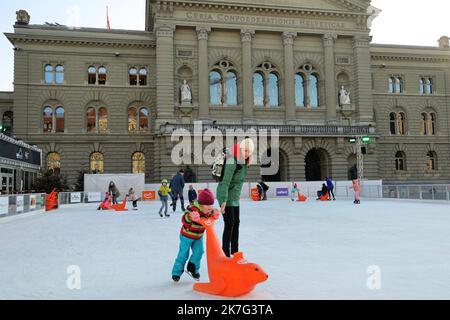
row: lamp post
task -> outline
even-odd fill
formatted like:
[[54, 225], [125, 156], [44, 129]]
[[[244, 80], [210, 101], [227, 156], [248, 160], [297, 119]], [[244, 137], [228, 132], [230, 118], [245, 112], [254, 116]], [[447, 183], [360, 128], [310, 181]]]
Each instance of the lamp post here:
[[357, 136], [349, 139], [349, 143], [355, 144], [355, 152], [357, 159], [358, 179], [360, 181], [363, 179], [364, 175], [364, 155], [362, 151], [362, 149], [363, 145], [367, 145], [370, 144], [370, 137], [368, 136]]

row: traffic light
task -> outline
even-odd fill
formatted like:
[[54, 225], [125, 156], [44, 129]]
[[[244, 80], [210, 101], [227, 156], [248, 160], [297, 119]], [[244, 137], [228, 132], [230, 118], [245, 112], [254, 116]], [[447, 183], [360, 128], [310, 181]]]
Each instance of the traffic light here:
[[351, 143], [356, 143], [356, 138], [350, 138], [349, 141]]

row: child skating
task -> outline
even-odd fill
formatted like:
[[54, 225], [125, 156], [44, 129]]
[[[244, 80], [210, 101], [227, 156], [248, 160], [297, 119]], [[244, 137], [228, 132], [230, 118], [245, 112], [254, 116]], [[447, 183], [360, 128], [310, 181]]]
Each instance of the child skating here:
[[[173, 281], [178, 282], [183, 272], [187, 273], [197, 281], [200, 279], [200, 263], [204, 252], [203, 245], [203, 236], [205, 229], [200, 223], [199, 225], [200, 218], [212, 218], [217, 220], [221, 214], [219, 210], [213, 208], [214, 202], [214, 195], [210, 190], [206, 189], [199, 194], [198, 199], [193, 205], [189, 205], [185, 211], [182, 218], [182, 227], [180, 233], [180, 244], [179, 251], [174, 264], [172, 272], [172, 277]], [[188, 259], [187, 270], [184, 271], [185, 266]], [[192, 252], [190, 256], [190, 251]]]
[[171, 216], [167, 213], [168, 209], [168, 200], [169, 194], [171, 191], [171, 190], [168, 185], [168, 181], [166, 179], [162, 179], [162, 184], [158, 192], [159, 197], [162, 204], [161, 209], [160, 207], [159, 213], [160, 217], [164, 217], [162, 213], [164, 209], [164, 214], [166, 217], [170, 217]]
[[354, 181], [353, 179], [353, 188], [355, 193], [355, 197], [354, 204], [360, 204], [360, 189], [359, 182], [356, 178]]
[[294, 181], [292, 184], [291, 193], [291, 201], [295, 202], [298, 197], [299, 195], [299, 190], [297, 185]]
[[130, 188], [128, 192], [128, 198], [131, 202], [132, 201], [133, 210], [138, 210], [137, 207], [137, 205], [138, 197], [137, 197], [133, 188]]

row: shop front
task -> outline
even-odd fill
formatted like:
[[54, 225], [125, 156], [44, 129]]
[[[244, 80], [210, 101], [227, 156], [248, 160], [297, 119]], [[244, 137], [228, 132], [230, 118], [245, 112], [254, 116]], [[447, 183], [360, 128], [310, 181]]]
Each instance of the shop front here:
[[42, 155], [42, 151], [35, 146], [31, 146], [21, 141], [16, 140], [0, 133], [0, 170], [1, 194], [7, 194], [24, 193], [32, 191], [33, 183], [37, 177], [39, 171], [41, 167]]

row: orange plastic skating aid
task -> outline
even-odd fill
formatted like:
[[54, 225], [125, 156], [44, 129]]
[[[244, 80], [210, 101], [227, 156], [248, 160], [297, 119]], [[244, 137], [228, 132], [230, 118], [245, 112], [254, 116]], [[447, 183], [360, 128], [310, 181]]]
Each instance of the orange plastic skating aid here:
[[126, 209], [126, 206], [127, 196], [125, 196], [124, 200], [121, 204], [117, 204], [111, 205], [111, 208], [115, 210], [116, 211], [128, 211], [128, 209]]
[[307, 199], [308, 198], [304, 195], [299, 194], [298, 197], [297, 201], [301, 202], [305, 202]]
[[250, 293], [258, 283], [261, 283], [267, 280], [268, 276], [260, 266], [256, 264], [247, 262], [244, 257], [242, 252], [235, 253], [232, 258], [226, 257], [218, 240], [214, 227], [215, 220], [202, 218], [199, 223], [203, 225], [206, 229], [206, 248], [208, 272], [210, 283], [198, 283], [194, 284], [193, 289], [198, 292], [227, 297], [238, 297]]
[[320, 196], [320, 201], [328, 201], [329, 200], [328, 195], [328, 193], [327, 193], [324, 195]]
[[56, 189], [53, 189], [51, 193], [45, 195], [45, 203], [46, 211], [49, 211], [54, 210], [58, 208], [58, 193]]

